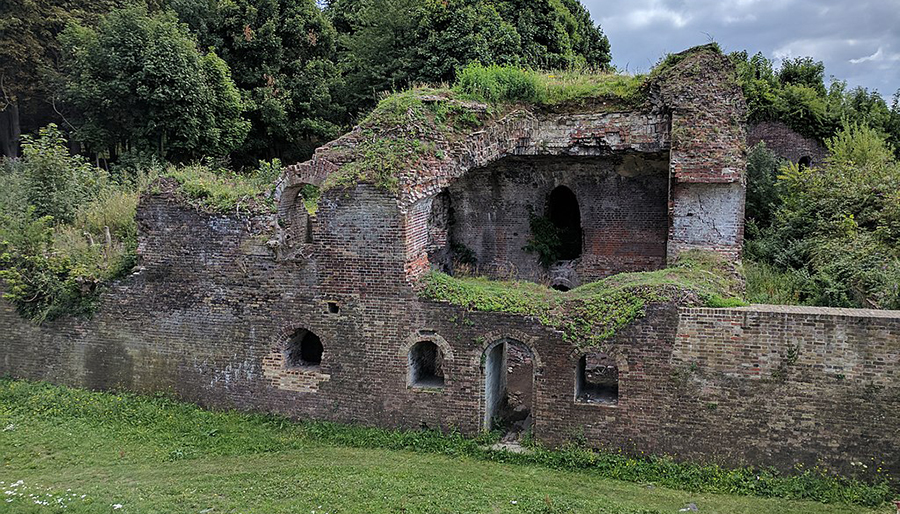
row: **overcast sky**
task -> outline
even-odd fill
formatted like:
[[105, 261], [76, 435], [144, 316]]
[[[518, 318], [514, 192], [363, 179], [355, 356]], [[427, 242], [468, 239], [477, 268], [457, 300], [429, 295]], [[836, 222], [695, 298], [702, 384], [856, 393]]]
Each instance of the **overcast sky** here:
[[830, 76], [847, 81], [851, 88], [858, 85], [880, 92], [888, 102], [900, 86], [900, 0], [582, 0], [610, 40], [614, 66], [633, 72], [647, 72], [666, 52], [676, 52], [708, 41], [711, 36], [726, 52], [747, 50], [751, 55], [760, 52], [777, 63], [782, 58], [810, 56], [825, 63], [826, 86]]

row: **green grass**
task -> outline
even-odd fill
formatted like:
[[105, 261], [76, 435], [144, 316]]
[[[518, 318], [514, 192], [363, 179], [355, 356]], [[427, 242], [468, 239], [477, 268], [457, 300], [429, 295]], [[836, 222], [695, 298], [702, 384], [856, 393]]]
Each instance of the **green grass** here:
[[746, 282], [746, 296], [749, 302], [753, 303], [787, 305], [803, 305], [810, 302], [803, 302], [804, 294], [804, 280], [797, 275], [798, 271], [782, 271], [767, 263], [745, 260], [744, 267]]
[[538, 71], [498, 65], [485, 66], [478, 63], [474, 63], [459, 71], [453, 90], [467, 98], [494, 104], [519, 103], [543, 106], [551, 106], [582, 101], [588, 99], [606, 99], [615, 101], [615, 105], [620, 108], [635, 107], [644, 100], [641, 90], [646, 77], [603, 72], [569, 71]]
[[204, 165], [193, 165], [168, 168], [162, 175], [176, 181], [178, 193], [192, 205], [202, 210], [220, 213], [251, 212], [274, 212], [275, 204], [271, 194], [281, 169], [280, 163], [274, 166], [262, 163], [258, 171], [248, 174], [242, 174], [223, 169], [214, 169]]
[[737, 295], [739, 285], [733, 272], [723, 260], [716, 255], [695, 251], [687, 252], [670, 268], [651, 272], [623, 273], [564, 292], [560, 292], [532, 282], [491, 280], [483, 277], [453, 277], [434, 271], [424, 277], [420, 295], [429, 299], [448, 302], [471, 310], [519, 314], [536, 317], [542, 324], [564, 331], [566, 339], [582, 347], [599, 345], [618, 330], [644, 315], [646, 306], [653, 303], [677, 302], [685, 304], [719, 307], [745, 305]]
[[[429, 431], [390, 431], [318, 422], [294, 423], [278, 417], [206, 410], [166, 398], [98, 393], [22, 381], [0, 380], [0, 492], [0, 512], [151, 513], [243, 512], [250, 513], [314, 512], [318, 513], [553, 512], [644, 514], [676, 512], [690, 502], [709, 513], [887, 513], [888, 490], [814, 475], [781, 478], [769, 472], [677, 464], [667, 459], [637, 459], [576, 449], [553, 451], [537, 448], [531, 456], [485, 450], [480, 441]], [[732, 490], [763, 496], [812, 497], [845, 504], [832, 504], [712, 493]], [[34, 504], [34, 493], [49, 503], [65, 502], [66, 509]], [[677, 482], [688, 491], [664, 487]], [[632, 482], [609, 479], [618, 475]]]

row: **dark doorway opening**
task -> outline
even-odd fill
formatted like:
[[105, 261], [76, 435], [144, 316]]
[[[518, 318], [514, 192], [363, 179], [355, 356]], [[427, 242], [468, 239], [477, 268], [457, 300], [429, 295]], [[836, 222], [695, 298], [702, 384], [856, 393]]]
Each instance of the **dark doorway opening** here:
[[504, 339], [494, 344], [486, 350], [484, 358], [485, 390], [485, 408], [484, 427], [489, 430], [499, 429], [505, 432], [504, 441], [517, 441], [533, 424], [532, 416], [534, 396], [534, 356], [530, 349], [521, 342], [510, 339]]
[[286, 364], [291, 367], [310, 366], [317, 366], [321, 364], [323, 351], [323, 346], [319, 337], [313, 333], [305, 329], [298, 329], [288, 342], [286, 353]]
[[572, 190], [565, 186], [558, 186], [551, 192], [548, 202], [548, 217], [557, 229], [561, 244], [559, 258], [563, 260], [571, 260], [579, 257], [582, 252], [582, 232], [580, 211], [577, 199]]
[[811, 165], [811, 157], [809, 156], [803, 156], [799, 159], [798, 163], [798, 167], [802, 169], [803, 168], [809, 168]]

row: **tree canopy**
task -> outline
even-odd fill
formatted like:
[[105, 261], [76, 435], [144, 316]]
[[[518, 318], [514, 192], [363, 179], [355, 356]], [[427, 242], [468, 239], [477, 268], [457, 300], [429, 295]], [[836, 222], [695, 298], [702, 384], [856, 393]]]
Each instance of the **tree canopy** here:
[[244, 140], [250, 124], [241, 117], [242, 105], [240, 95], [231, 78], [228, 66], [212, 52], [201, 55], [193, 38], [171, 12], [148, 13], [142, 6], [110, 12], [95, 29], [72, 24], [60, 35], [67, 52], [64, 68], [67, 80], [66, 97], [78, 111], [79, 127], [75, 135], [95, 152], [141, 152], [172, 159], [226, 155]]

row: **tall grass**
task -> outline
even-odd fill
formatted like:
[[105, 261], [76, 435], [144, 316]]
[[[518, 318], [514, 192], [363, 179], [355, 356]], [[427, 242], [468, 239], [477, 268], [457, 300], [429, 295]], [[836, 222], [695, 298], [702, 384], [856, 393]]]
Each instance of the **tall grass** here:
[[605, 98], [633, 105], [641, 100], [640, 90], [645, 77], [601, 72], [567, 71], [542, 72], [508, 66], [485, 66], [475, 62], [459, 71], [454, 89], [459, 93], [473, 99], [490, 103], [529, 103], [543, 105], [554, 105], [592, 98]]

